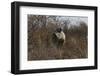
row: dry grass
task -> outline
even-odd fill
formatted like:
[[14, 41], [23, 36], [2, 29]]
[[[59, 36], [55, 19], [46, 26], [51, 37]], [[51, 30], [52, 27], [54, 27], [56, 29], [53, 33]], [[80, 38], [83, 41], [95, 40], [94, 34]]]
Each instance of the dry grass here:
[[64, 29], [64, 32], [66, 36], [66, 40], [62, 48], [59, 49], [54, 46], [52, 42], [52, 34], [54, 30], [54, 29], [53, 25], [49, 24], [50, 25], [47, 25], [51, 27], [42, 27], [38, 30], [39, 29], [35, 30], [33, 29], [35, 28], [32, 28], [30, 23], [28, 21], [28, 60], [45, 60], [60, 59], [72, 59], [87, 58], [88, 56], [88, 52], [87, 48], [88, 50], [87, 43], [88, 45], [87, 40], [87, 25], [86, 25], [83, 23], [81, 23], [79, 27], [72, 27], [69, 29], [65, 28], [67, 29]]

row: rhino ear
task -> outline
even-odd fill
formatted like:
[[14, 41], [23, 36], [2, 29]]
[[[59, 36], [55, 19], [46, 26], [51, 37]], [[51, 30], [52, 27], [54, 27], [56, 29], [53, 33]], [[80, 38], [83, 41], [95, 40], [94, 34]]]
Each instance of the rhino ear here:
[[63, 30], [61, 28], [57, 28], [56, 30], [57, 32], [61, 32]]
[[59, 29], [62, 31], [63, 29], [60, 27]]

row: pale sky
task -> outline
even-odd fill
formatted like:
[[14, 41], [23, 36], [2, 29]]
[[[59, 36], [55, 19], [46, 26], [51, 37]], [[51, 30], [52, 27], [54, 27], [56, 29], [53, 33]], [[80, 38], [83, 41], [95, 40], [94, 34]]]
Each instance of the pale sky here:
[[84, 17], [72, 16], [67, 16], [69, 17], [65, 16], [67, 17], [60, 17], [61, 20], [64, 20], [62, 19], [66, 20], [70, 20], [70, 25], [79, 25], [79, 24], [81, 21], [86, 23], [88, 26], [88, 17]]

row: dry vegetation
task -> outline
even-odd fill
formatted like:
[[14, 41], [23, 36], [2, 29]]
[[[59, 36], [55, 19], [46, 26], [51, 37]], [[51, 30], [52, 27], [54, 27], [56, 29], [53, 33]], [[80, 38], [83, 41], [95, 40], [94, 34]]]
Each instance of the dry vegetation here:
[[[43, 60], [60, 59], [73, 59], [86, 58], [88, 57], [87, 42], [87, 27], [86, 23], [82, 22], [80, 22], [80, 26], [73, 26], [69, 28], [68, 27], [69, 21], [63, 21], [63, 23], [62, 25], [60, 21], [57, 21], [56, 16], [48, 16], [32, 15], [28, 15], [28, 60]], [[54, 46], [56, 45], [53, 45], [52, 40], [52, 34], [55, 30], [56, 28], [60, 26], [60, 28], [63, 24], [63, 30], [66, 36], [66, 40], [62, 48], [59, 49]]]

